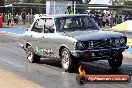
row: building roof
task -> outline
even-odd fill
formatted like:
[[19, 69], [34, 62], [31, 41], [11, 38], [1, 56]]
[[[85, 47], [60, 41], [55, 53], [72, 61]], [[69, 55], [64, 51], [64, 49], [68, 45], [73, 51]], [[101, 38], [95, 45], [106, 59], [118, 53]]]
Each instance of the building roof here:
[[[129, 5], [107, 5], [107, 4], [76, 4], [76, 7], [77, 9], [98, 9], [98, 10], [103, 9], [102, 7], [104, 7], [104, 9], [118, 9], [118, 8], [122, 8], [122, 9], [132, 9], [132, 6]], [[39, 8], [46, 8], [46, 4], [39, 4], [39, 3], [12, 3], [13, 4], [7, 5], [5, 7], [39, 7]], [[64, 0], [61, 0], [61, 1], [64, 1]], [[60, 0], [59, 0], [60, 1]], [[68, 0], [67, 0], [68, 1]], [[70, 1], [70, 0], [69, 1]], [[3, 7], [3, 6], [2, 7]]]

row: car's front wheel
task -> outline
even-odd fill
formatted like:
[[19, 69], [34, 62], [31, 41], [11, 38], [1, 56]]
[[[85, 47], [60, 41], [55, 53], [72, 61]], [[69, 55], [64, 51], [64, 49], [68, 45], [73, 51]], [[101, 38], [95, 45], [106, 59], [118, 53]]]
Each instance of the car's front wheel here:
[[40, 60], [40, 56], [36, 55], [34, 52], [32, 47], [30, 46], [28, 46], [26, 50], [26, 52], [27, 58], [30, 63], [38, 63]]
[[116, 69], [120, 67], [122, 63], [123, 57], [122, 53], [118, 53], [114, 55], [108, 60], [108, 61], [110, 65], [113, 69]]
[[68, 71], [69, 72], [74, 71], [72, 70], [76, 68], [74, 68], [75, 63], [74, 65], [75, 62], [72, 57], [72, 55], [71, 55], [69, 50], [67, 48], [63, 48], [61, 51], [61, 60], [62, 68], [64, 71]]

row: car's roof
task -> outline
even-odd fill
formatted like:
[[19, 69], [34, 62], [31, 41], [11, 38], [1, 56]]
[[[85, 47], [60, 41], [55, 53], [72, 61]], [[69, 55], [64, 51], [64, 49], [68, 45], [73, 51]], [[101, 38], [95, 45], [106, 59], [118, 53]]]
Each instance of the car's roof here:
[[89, 16], [86, 14], [57, 14], [53, 15], [46, 15], [40, 18], [53, 18], [66, 17], [79, 16]]

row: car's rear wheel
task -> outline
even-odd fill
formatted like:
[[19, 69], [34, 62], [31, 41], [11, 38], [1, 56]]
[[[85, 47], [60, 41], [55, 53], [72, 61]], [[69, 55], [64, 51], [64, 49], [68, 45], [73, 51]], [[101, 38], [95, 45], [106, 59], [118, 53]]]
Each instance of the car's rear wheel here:
[[32, 47], [30, 46], [28, 46], [26, 52], [27, 58], [30, 63], [38, 63], [40, 60], [40, 56], [36, 55], [34, 52]]
[[116, 53], [118, 54], [114, 54], [108, 61], [110, 66], [114, 69], [116, 69], [120, 67], [122, 63], [123, 57], [122, 53]]
[[67, 48], [63, 48], [61, 51], [61, 59], [62, 69], [66, 72], [70, 72], [74, 70], [75, 68], [74, 69], [75, 63], [74, 65], [75, 61], [74, 59], [73, 61], [72, 55], [71, 55], [69, 50]]

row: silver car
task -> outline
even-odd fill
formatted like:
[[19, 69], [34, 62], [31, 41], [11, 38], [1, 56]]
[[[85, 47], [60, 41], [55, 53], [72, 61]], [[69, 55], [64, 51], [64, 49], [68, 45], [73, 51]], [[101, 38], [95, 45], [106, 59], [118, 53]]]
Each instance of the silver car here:
[[72, 71], [75, 67], [78, 61], [84, 61], [88, 62], [89, 61], [104, 60], [108, 60], [109, 63], [112, 68], [117, 68], [121, 66], [123, 58], [122, 52], [129, 47], [126, 46], [127, 41], [127, 37], [122, 34], [123, 33], [108, 31], [103, 31], [99, 28], [97, 26], [94, 22], [88, 15], [80, 14], [72, 14], [67, 15], [63, 14], [65, 15], [54, 15], [44, 16], [35, 20], [29, 29], [24, 35], [23, 37], [26, 41], [26, 43], [21, 45], [26, 52], [27, 54], [27, 58], [31, 63], [35, 63], [39, 62], [41, 57], [52, 58], [56, 58], [60, 60], [61, 60], [62, 67], [64, 71]]

